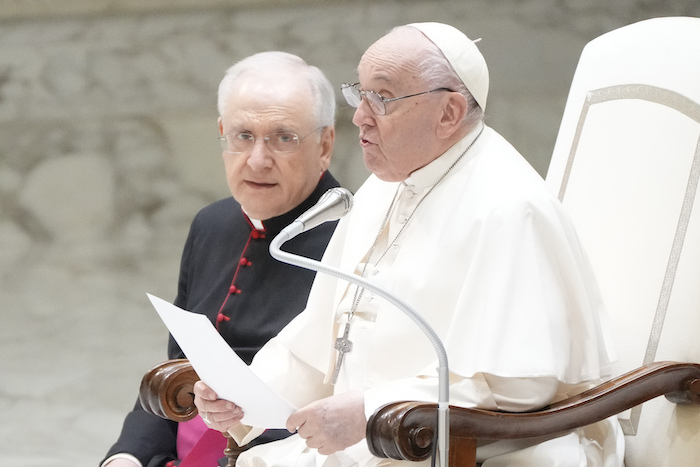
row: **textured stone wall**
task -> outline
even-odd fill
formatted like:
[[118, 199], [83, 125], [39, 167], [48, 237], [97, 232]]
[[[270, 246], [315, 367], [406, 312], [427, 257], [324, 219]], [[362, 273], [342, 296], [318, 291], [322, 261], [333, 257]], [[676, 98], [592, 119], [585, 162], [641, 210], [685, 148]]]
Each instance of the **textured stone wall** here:
[[[541, 1], [462, 2], [338, 2], [317, 6], [268, 3], [261, 7], [218, 8], [144, 12], [125, 8], [117, 15], [98, 14], [6, 20], [0, 27], [0, 229], [6, 254], [19, 259], [23, 249], [36, 243], [66, 243], [105, 240], [139, 242], [153, 229], [160, 230], [170, 225], [179, 228], [200, 204], [226, 194], [215, 142], [215, 88], [225, 69], [237, 59], [262, 50], [281, 49], [296, 53], [325, 70], [335, 85], [353, 78], [355, 66], [364, 48], [393, 25], [418, 20], [439, 20], [452, 23], [475, 37], [484, 37], [481, 46], [491, 65], [492, 91], [488, 112], [489, 122], [508, 137], [544, 175], [568, 85], [579, 51], [588, 39], [628, 22], [655, 15], [698, 13], [698, 2], [622, 1]], [[355, 131], [349, 121], [351, 112], [342, 102], [339, 117], [339, 143], [333, 169], [350, 188], [356, 188], [366, 176], [354, 141]]]
[[[652, 16], [700, 15], [698, 0], [591, 0], [327, 1], [323, 2], [190, 0], [146, 2], [126, 0], [0, 0], [0, 312], [6, 321], [0, 327], [0, 351], [4, 356], [22, 354], [24, 358], [0, 359], [0, 411], [12, 422], [0, 424], [0, 451], [10, 466], [93, 465], [114, 439], [144, 370], [164, 357], [165, 331], [145, 298], [146, 292], [174, 299], [179, 256], [191, 217], [200, 207], [227, 194], [217, 142], [215, 92], [224, 71], [237, 60], [256, 52], [275, 49], [295, 53], [324, 70], [335, 85], [354, 80], [355, 68], [364, 49], [394, 25], [429, 20], [448, 22], [477, 39], [491, 69], [491, 94], [487, 111], [488, 122], [505, 136], [545, 175], [569, 86], [580, 51], [588, 40], [615, 28]], [[339, 100], [338, 142], [331, 170], [352, 190], [366, 177], [351, 120], [352, 110]], [[24, 420], [32, 422], [32, 438], [17, 428]], [[63, 463], [55, 460], [57, 451], [70, 450]]]

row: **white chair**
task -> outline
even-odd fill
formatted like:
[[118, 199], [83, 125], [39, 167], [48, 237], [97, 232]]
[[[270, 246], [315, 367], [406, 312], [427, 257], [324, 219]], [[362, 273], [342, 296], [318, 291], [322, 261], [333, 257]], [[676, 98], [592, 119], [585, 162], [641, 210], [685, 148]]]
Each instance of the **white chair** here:
[[[575, 73], [546, 180], [571, 214], [596, 272], [614, 329], [619, 356], [618, 369], [620, 373], [657, 360], [700, 362], [700, 197], [697, 190], [700, 177], [700, 18], [672, 18], [650, 19], [610, 32], [590, 42], [584, 49]], [[700, 466], [700, 406], [676, 406], [663, 399], [656, 399], [620, 415], [627, 443], [626, 461], [628, 466]]]

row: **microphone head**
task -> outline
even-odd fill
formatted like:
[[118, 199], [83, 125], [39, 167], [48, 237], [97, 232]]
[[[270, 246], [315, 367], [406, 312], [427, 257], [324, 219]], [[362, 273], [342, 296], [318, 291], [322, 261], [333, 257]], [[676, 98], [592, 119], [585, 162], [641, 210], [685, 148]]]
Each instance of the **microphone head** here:
[[352, 207], [353, 201], [352, 193], [348, 190], [341, 187], [336, 187], [328, 190], [321, 196], [317, 203], [297, 218], [295, 222], [300, 222], [303, 227], [303, 231], [307, 231], [323, 223], [330, 221], [338, 220], [349, 212]]
[[325, 222], [337, 220], [344, 216], [351, 210], [353, 203], [353, 195], [349, 190], [339, 187], [330, 189], [322, 195], [316, 204], [302, 214], [293, 222], [282, 230], [278, 236], [283, 234], [287, 235], [286, 241]]
[[334, 187], [325, 192], [318, 201], [317, 205], [322, 206], [329, 206], [336, 220], [344, 216], [352, 209], [353, 203], [353, 196], [350, 191], [342, 187]]

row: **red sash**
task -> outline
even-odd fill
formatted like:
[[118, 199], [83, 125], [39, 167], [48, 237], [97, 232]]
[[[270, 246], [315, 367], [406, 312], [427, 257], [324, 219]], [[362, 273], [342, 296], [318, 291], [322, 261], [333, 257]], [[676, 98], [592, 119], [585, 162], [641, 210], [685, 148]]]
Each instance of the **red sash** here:
[[179, 424], [178, 429], [178, 436], [177, 443], [178, 455], [182, 460], [179, 467], [217, 467], [219, 458], [224, 457], [224, 450], [227, 445], [227, 440], [221, 432], [214, 430], [208, 429], [199, 416], [191, 421]]

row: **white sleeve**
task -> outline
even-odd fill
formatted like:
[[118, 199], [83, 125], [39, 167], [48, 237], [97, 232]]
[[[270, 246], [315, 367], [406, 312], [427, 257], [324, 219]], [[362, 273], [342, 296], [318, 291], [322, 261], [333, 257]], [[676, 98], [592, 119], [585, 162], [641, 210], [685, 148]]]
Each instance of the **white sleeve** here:
[[135, 463], [138, 467], [142, 467], [142, 465], [138, 459], [131, 455], [126, 453], [119, 453], [110, 457], [103, 462], [100, 467], [107, 467], [110, 462], [114, 460], [122, 458], [122, 459], [126, 459], [130, 460]]
[[333, 395], [333, 386], [323, 383], [325, 375], [299, 358], [293, 353], [277, 338], [273, 338], [257, 353], [251, 365], [251, 370], [278, 394], [298, 408], [305, 406], [311, 402]]
[[[298, 358], [283, 345], [278, 338], [273, 338], [257, 353], [251, 365], [251, 370], [273, 390], [297, 408], [300, 408], [314, 401], [332, 395], [332, 386], [323, 384], [324, 375]], [[241, 425], [228, 431], [230, 435], [240, 445], [246, 444], [264, 432], [264, 428]]]

